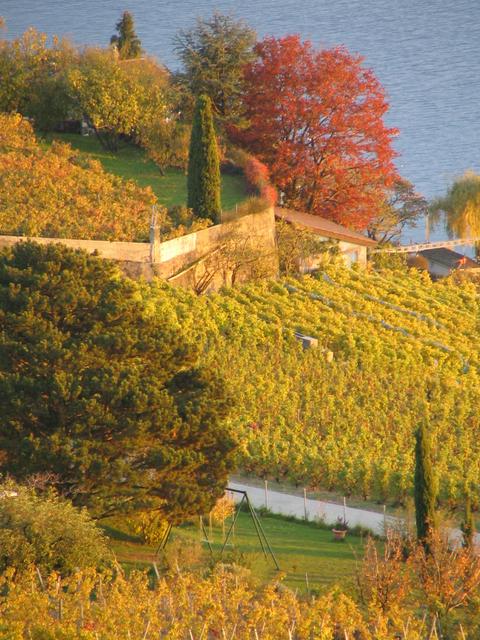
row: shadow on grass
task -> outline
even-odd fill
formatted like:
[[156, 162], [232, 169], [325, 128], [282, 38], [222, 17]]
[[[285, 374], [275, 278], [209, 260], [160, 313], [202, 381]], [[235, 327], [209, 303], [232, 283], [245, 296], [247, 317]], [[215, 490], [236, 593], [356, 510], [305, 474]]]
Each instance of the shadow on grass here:
[[104, 524], [100, 524], [99, 527], [104, 531], [105, 535], [112, 539], [127, 542], [131, 542], [137, 544], [142, 544], [141, 537], [130, 534], [115, 527], [111, 525]]

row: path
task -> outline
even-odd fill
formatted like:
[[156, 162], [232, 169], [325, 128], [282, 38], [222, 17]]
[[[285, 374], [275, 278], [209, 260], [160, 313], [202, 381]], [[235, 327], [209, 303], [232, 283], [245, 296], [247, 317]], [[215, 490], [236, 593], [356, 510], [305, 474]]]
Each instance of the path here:
[[[291, 515], [301, 518], [305, 518], [305, 505], [303, 497], [268, 489], [268, 508], [274, 513], [286, 515]], [[369, 529], [379, 535], [384, 531], [384, 514], [350, 507], [346, 505], [346, 519], [350, 527], [360, 525]], [[344, 509], [343, 505], [307, 498], [306, 502], [307, 516], [309, 520], [323, 519], [328, 523], [334, 523], [339, 517], [344, 518]], [[254, 507], [265, 507], [265, 492], [263, 488], [232, 481], [228, 485], [235, 489], [247, 491], [248, 496]], [[399, 519], [386, 515], [387, 522], [391, 525]]]
[[[357, 525], [370, 529], [375, 534], [383, 534], [386, 524], [391, 527], [400, 524], [400, 518], [380, 513], [351, 507], [347, 505], [345, 509], [347, 522], [351, 528]], [[274, 513], [286, 515], [291, 515], [301, 518], [305, 518], [305, 505], [303, 497], [282, 492], [268, 489], [268, 508]], [[307, 519], [312, 521], [321, 518], [328, 523], [334, 523], [338, 517], [344, 518], [344, 505], [306, 498]], [[246, 491], [251, 502], [255, 508], [265, 507], [265, 489], [247, 484], [231, 481], [228, 485], [234, 489]], [[451, 540], [460, 540], [462, 535], [460, 529], [450, 529]], [[480, 532], [475, 535], [475, 543], [480, 546]]]

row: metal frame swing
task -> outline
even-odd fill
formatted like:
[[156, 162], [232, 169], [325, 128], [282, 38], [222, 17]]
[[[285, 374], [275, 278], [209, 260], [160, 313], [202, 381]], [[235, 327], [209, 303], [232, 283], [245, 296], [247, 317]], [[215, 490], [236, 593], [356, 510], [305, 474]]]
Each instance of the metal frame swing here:
[[[220, 551], [220, 557], [222, 557], [231, 535], [233, 531], [243, 504], [246, 504], [250, 515], [254, 524], [255, 530], [261, 546], [265, 558], [271, 557], [277, 571], [281, 571], [279, 565], [258, 516], [255, 511], [246, 491], [227, 487], [226, 491], [242, 495], [240, 502], [236, 506], [236, 512], [228, 531]], [[156, 556], [162, 550], [164, 550], [168, 542], [173, 527], [169, 524], [160, 542], [156, 551]], [[201, 523], [202, 531], [211, 554], [213, 557], [213, 549], [202, 518]]]

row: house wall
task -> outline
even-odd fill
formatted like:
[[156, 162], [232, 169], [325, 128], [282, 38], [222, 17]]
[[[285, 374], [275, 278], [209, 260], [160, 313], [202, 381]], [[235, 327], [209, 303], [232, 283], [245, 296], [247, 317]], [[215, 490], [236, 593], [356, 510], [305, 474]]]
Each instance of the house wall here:
[[[355, 263], [365, 267], [367, 263], [367, 249], [365, 246], [343, 241], [339, 241], [338, 248], [341, 256], [348, 267]], [[303, 263], [300, 268], [302, 273], [307, 273], [316, 269], [322, 264], [323, 257], [321, 255], [317, 256], [313, 256], [303, 261]], [[324, 241], [330, 240], [328, 237], [317, 236], [319, 240]]]
[[350, 266], [355, 263], [365, 267], [367, 264], [367, 248], [364, 246], [348, 242], [340, 241], [339, 244], [339, 249], [340, 253], [344, 259], [347, 266]]
[[437, 278], [446, 277], [450, 275], [452, 271], [452, 269], [446, 265], [433, 260], [427, 258], [428, 264], [428, 271], [432, 277]]

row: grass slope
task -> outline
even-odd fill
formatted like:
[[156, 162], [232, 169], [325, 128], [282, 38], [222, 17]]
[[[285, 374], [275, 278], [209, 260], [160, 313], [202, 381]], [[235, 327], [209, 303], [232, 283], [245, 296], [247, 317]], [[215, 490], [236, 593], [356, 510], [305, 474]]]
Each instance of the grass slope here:
[[[100, 161], [105, 170], [123, 178], [133, 180], [142, 187], [150, 186], [156, 195], [160, 203], [168, 207], [186, 204], [187, 196], [187, 184], [186, 177], [183, 172], [177, 169], [168, 169], [162, 177], [158, 168], [153, 161], [149, 160], [142, 149], [129, 145], [122, 146], [117, 154], [113, 154], [104, 150], [94, 136], [82, 136], [78, 134], [56, 134], [46, 137], [47, 143], [54, 139], [70, 144], [74, 148]], [[233, 208], [247, 197], [243, 176], [222, 175], [222, 209], [228, 210]]]
[[[356, 559], [362, 556], [362, 541], [360, 537], [351, 535], [343, 542], [335, 542], [331, 532], [313, 523], [292, 522], [280, 517], [266, 515], [261, 518], [262, 525], [279, 564], [281, 571], [286, 574], [285, 583], [304, 592], [307, 588], [307, 575], [309, 588], [314, 589], [337, 583], [348, 585], [352, 583]], [[276, 573], [272, 560], [264, 557], [255, 530], [253, 523], [248, 514], [240, 513], [235, 528], [232, 547], [229, 546], [224, 557], [229, 560], [240, 560], [262, 581], [272, 578]], [[156, 545], [143, 545], [139, 538], [127, 532], [124, 523], [112, 519], [105, 528], [112, 541], [112, 546], [119, 561], [128, 569], [143, 568], [151, 565], [156, 559]], [[173, 529], [171, 541], [179, 539], [189, 544], [201, 542], [203, 538], [197, 525], [187, 525]], [[215, 557], [218, 559], [222, 541], [222, 531], [220, 527], [212, 527], [211, 539]], [[206, 552], [207, 544], [202, 542]], [[225, 528], [228, 532], [228, 521]]]

